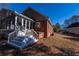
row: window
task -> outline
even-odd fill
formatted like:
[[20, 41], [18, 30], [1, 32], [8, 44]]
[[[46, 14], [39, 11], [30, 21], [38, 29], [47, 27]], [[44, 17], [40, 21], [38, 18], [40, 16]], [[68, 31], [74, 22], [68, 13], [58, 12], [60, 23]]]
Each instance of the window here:
[[40, 28], [40, 22], [36, 22], [36, 26], [35, 24], [36, 28]]

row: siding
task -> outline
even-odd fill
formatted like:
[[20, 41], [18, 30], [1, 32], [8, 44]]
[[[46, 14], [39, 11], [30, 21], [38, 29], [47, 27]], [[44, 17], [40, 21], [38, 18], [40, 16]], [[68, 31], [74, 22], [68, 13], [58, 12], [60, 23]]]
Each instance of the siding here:
[[66, 29], [66, 31], [74, 34], [78, 34], [79, 36], [79, 27], [74, 27]]

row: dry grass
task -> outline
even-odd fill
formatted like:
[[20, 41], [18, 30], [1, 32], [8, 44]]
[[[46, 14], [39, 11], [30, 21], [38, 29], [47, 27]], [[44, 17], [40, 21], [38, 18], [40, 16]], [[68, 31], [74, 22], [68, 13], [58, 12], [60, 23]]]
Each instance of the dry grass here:
[[40, 40], [35, 44], [31, 46], [27, 47], [29, 48], [19, 49], [15, 49], [15, 48], [5, 44], [5, 45], [0, 46], [0, 55], [5, 56], [3, 55], [8, 55], [11, 56], [9, 55], [16, 56], [21, 56], [19, 55], [24, 56], [31, 56], [29, 55], [34, 56], [58, 56], [62, 55], [63, 56], [64, 55], [65, 56], [69, 55], [67, 56], [78, 55], [79, 55], [79, 40], [78, 42], [79, 38], [79, 37], [68, 36], [55, 33], [54, 36], [52, 36], [46, 39], [47, 38], [42, 39], [38, 39]]
[[[62, 55], [66, 54], [64, 55], [78, 55], [79, 49], [79, 37], [68, 36], [60, 34], [55, 33], [54, 36], [52, 36], [46, 39], [40, 39], [39, 42], [40, 44], [42, 42], [46, 45], [50, 47], [53, 54], [56, 55], [61, 55], [61, 54], [62, 52], [63, 54]], [[68, 53], [67, 54], [67, 52], [68, 52]], [[76, 53], [77, 53], [78, 54], [76, 54]]]

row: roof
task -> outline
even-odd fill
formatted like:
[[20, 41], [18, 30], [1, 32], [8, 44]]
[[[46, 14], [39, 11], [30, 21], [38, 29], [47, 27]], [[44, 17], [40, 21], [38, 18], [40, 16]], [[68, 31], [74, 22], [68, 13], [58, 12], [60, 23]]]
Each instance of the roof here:
[[15, 11], [14, 14], [22, 17], [27, 19], [31, 21], [34, 21], [32, 19], [28, 17], [23, 15], [24, 14], [20, 14]]
[[[38, 12], [30, 7], [28, 7], [28, 8], [24, 10], [22, 14], [25, 15], [27, 12], [28, 14], [28, 12], [33, 14], [34, 16], [36, 13], [36, 17], [37, 15], [44, 20], [47, 20], [53, 27], [51, 20], [49, 19], [50, 18]], [[29, 12], [29, 11], [30, 11], [31, 12]], [[35, 14], [34, 15], [34, 13], [35, 13]], [[27, 14], [27, 16], [28, 16], [28, 15]]]
[[0, 10], [8, 11], [14, 14], [15, 15], [17, 15], [27, 19], [31, 21], [34, 21], [32, 19], [26, 16], [24, 16], [24, 15], [19, 13], [15, 11], [13, 11], [9, 9], [5, 8], [1, 8]]
[[44, 18], [47, 17], [37, 11], [30, 7], [29, 7], [23, 11], [22, 14], [23, 14], [29, 11], [33, 12]]
[[78, 27], [79, 27], [79, 22], [76, 22], [71, 24], [66, 28]]
[[70, 18], [73, 19], [77, 18], [78, 21], [79, 19], [79, 15], [76, 15]]

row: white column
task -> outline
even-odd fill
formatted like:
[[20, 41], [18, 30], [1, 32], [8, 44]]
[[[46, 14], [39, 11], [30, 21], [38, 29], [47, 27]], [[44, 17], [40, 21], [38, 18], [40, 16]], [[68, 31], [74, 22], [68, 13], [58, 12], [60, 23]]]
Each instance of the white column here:
[[24, 24], [24, 19], [22, 17], [22, 27]]
[[29, 30], [30, 28], [30, 20], [29, 22]]
[[17, 16], [15, 16], [15, 29], [16, 31], [17, 23]]
[[27, 20], [25, 20], [25, 29], [27, 29]]
[[27, 20], [25, 20], [25, 34], [27, 31]]

